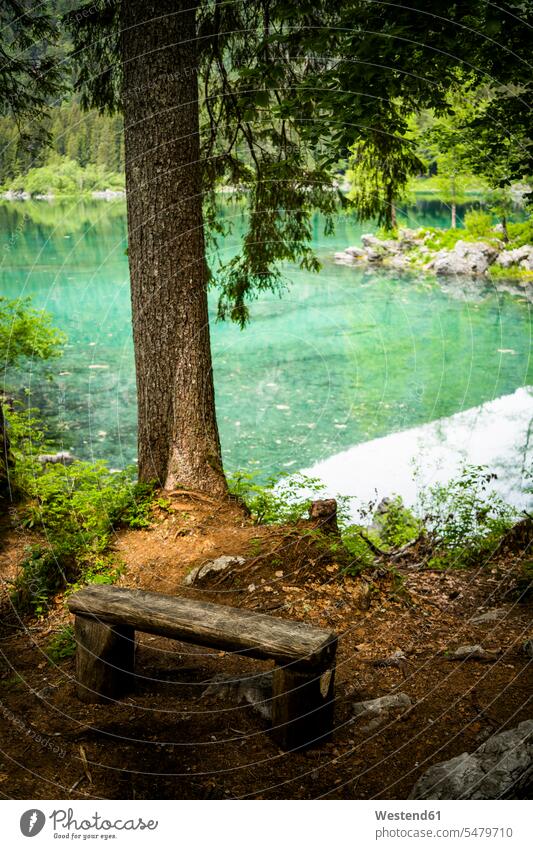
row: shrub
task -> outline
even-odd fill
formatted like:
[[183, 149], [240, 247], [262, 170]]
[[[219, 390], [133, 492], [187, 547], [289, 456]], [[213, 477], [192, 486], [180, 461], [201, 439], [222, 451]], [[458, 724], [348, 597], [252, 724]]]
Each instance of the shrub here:
[[50, 315], [42, 310], [37, 310], [31, 307], [31, 298], [9, 300], [0, 296], [0, 364], [2, 368], [17, 366], [26, 358], [34, 358], [45, 360], [59, 356], [66, 338], [63, 333], [52, 327]]
[[523, 222], [508, 223], [507, 228], [509, 239], [508, 248], [511, 249], [517, 248], [527, 244], [529, 245], [533, 245], [533, 219], [530, 218]]
[[15, 178], [8, 187], [16, 191], [24, 190], [32, 196], [50, 194], [68, 196], [73, 196], [90, 193], [97, 190], [111, 189], [115, 190], [124, 188], [124, 177], [120, 174], [107, 171], [99, 166], [89, 164], [84, 167], [74, 160], [56, 155], [52, 155], [48, 163], [41, 167], [30, 169], [25, 176]]
[[29, 546], [27, 555], [21, 565], [20, 570], [13, 584], [11, 595], [11, 600], [15, 608], [22, 613], [32, 613], [37, 616], [41, 616], [45, 614], [48, 608], [50, 598], [67, 584], [69, 577], [55, 557], [52, 549], [39, 545]]
[[287, 475], [268, 477], [266, 484], [262, 485], [256, 482], [257, 475], [252, 473], [236, 472], [228, 478], [228, 486], [231, 494], [241, 499], [247, 506], [257, 524], [288, 523], [295, 523], [306, 515], [312, 499], [311, 494], [316, 495], [324, 491], [324, 484], [318, 479], [299, 474], [291, 476]]
[[482, 466], [470, 466], [466, 465], [458, 476], [444, 485], [436, 484], [420, 495], [418, 509], [425, 527], [434, 541], [436, 552], [432, 565], [438, 568], [453, 565], [465, 565], [480, 557], [490, 554], [507, 530], [513, 525], [517, 518], [516, 512], [488, 487], [497, 477]]
[[493, 224], [492, 216], [487, 212], [480, 210], [468, 210], [464, 217], [464, 225], [466, 230], [469, 235], [475, 238], [490, 237], [494, 237]]
[[457, 241], [465, 239], [465, 231], [460, 229], [452, 229], [444, 230], [436, 228], [425, 228], [425, 232], [430, 234], [425, 240], [425, 245], [432, 250], [436, 251], [444, 249], [451, 250], [455, 247]]
[[344, 530], [342, 536], [342, 540], [349, 557], [349, 561], [343, 570], [344, 573], [354, 577], [366, 569], [371, 568], [374, 563], [374, 556], [370, 548], [361, 535], [363, 532], [375, 542], [379, 546], [379, 538], [372, 534], [361, 525], [351, 525]]
[[410, 509], [404, 506], [401, 497], [395, 495], [388, 503], [385, 511], [374, 518], [374, 522], [380, 542], [391, 548], [397, 548], [402, 546], [419, 536], [423, 528], [423, 524]]
[[138, 528], [147, 527], [150, 523], [154, 486], [146, 483], [135, 483], [135, 468], [112, 474], [104, 463], [75, 462], [70, 465], [48, 464], [43, 469], [37, 455], [50, 448], [45, 442], [39, 420], [33, 411], [22, 412], [15, 410], [7, 411], [12, 454], [14, 458], [13, 480], [15, 489], [24, 500], [17, 512], [21, 527], [41, 531], [47, 542], [31, 548], [15, 582], [13, 600], [21, 610], [30, 610], [39, 615], [45, 612], [50, 597], [71, 582], [108, 582], [116, 577], [116, 567], [106, 553], [113, 529], [122, 526]]

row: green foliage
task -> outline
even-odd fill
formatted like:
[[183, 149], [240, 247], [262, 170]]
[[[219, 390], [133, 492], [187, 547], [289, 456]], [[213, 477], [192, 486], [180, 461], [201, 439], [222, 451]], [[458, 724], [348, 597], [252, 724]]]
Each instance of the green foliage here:
[[533, 279], [533, 271], [523, 268], [517, 265], [513, 265], [506, 267], [494, 263], [489, 267], [488, 272], [489, 277], [496, 280], [502, 279], [505, 280], [517, 279], [518, 280]]
[[452, 250], [459, 240], [475, 242], [479, 240], [490, 241], [500, 240], [500, 235], [494, 231], [494, 224], [492, 216], [486, 212], [477, 210], [472, 210], [466, 213], [464, 223], [464, 229], [444, 229], [428, 227], [422, 231], [430, 234], [424, 243], [432, 250]]
[[95, 559], [91, 559], [80, 564], [79, 573], [77, 580], [69, 582], [66, 591], [66, 595], [70, 595], [88, 584], [94, 584], [107, 585], [115, 583], [123, 572], [123, 563], [108, 553]]
[[430, 564], [436, 568], [454, 565], [465, 565], [490, 554], [505, 533], [517, 519], [516, 512], [488, 487], [497, 476], [482, 466], [467, 466], [462, 469], [460, 474], [445, 485], [436, 484], [420, 494], [418, 509], [427, 532], [432, 538], [436, 553]]
[[512, 249], [520, 247], [527, 244], [533, 244], [533, 218], [529, 217], [526, 221], [509, 223], [507, 225], [509, 241], [507, 248]]
[[449, 229], [445, 230], [437, 228], [431, 228], [429, 227], [424, 230], [429, 233], [429, 237], [425, 241], [425, 245], [432, 250], [437, 251], [444, 249], [451, 251], [459, 240], [465, 240], [466, 235], [464, 230], [458, 229]]
[[[124, 149], [122, 119], [120, 115], [112, 116], [101, 115], [93, 110], [87, 113], [82, 112], [78, 101], [74, 97], [51, 109], [42, 122], [44, 132], [37, 133], [34, 121], [22, 127], [9, 116], [0, 117], [0, 185], [26, 189], [25, 175], [34, 169], [45, 168], [55, 161], [60, 164], [69, 161], [75, 161], [87, 176], [97, 167], [100, 178], [94, 189], [123, 188], [124, 178]], [[47, 190], [43, 186], [50, 180], [43, 180], [35, 191], [40, 194]], [[24, 142], [24, 134], [31, 139], [31, 150]]]
[[47, 611], [51, 597], [66, 585], [71, 577], [71, 572], [65, 572], [61, 563], [56, 560], [53, 550], [41, 545], [33, 545], [28, 548], [27, 555], [21, 565], [20, 570], [15, 579], [11, 592], [11, 600], [15, 608], [22, 613], [31, 613], [39, 617], [44, 615]]
[[363, 533], [379, 546], [380, 542], [379, 537], [360, 525], [351, 525], [346, 528], [342, 534], [342, 541], [348, 555], [349, 559], [343, 569], [343, 573], [355, 577], [363, 571], [370, 568], [374, 565], [375, 556], [367, 543], [361, 535]]
[[44, 360], [59, 356], [66, 338], [63, 333], [52, 327], [50, 315], [42, 310], [36, 310], [31, 307], [31, 298], [26, 298], [15, 300], [8, 300], [0, 295], [0, 364], [3, 368], [17, 366], [26, 358], [33, 358]]
[[494, 237], [493, 224], [492, 216], [488, 213], [481, 210], [470, 210], [465, 214], [464, 221], [464, 226], [469, 235], [475, 238], [490, 237]]
[[26, 174], [17, 176], [6, 184], [6, 188], [15, 191], [24, 191], [32, 195], [76, 196], [89, 194], [95, 191], [108, 189], [115, 190], [124, 190], [124, 175], [107, 171], [102, 165], [88, 164], [84, 166], [69, 158], [56, 156], [51, 158], [46, 165], [30, 169]]
[[10, 113], [19, 116], [36, 117], [58, 93], [60, 86], [62, 69], [53, 48], [58, 36], [57, 22], [52, 15], [48, 3], [36, 4], [27, 0], [4, 0], [0, 5], [0, 29], [2, 36], [0, 43], [0, 114]]
[[92, 463], [77, 461], [69, 465], [47, 463], [43, 469], [37, 455], [50, 447], [44, 442], [41, 426], [33, 411], [23, 412], [6, 409], [12, 453], [14, 457], [13, 487], [24, 500], [17, 513], [21, 527], [40, 532], [47, 542], [31, 548], [16, 580], [13, 592], [14, 603], [22, 610], [30, 610], [39, 616], [45, 612], [50, 597], [69, 584], [79, 585], [87, 582], [108, 583], [116, 578], [118, 567], [107, 553], [113, 529], [123, 526], [140, 528], [149, 526], [154, 486], [135, 482], [135, 469], [112, 474], [102, 462]]
[[377, 217], [379, 222], [389, 229], [393, 227], [395, 219], [395, 208], [406, 196], [411, 178], [425, 170], [424, 162], [418, 155], [415, 147], [408, 139], [394, 138], [385, 139], [381, 136], [371, 137], [353, 144], [349, 170], [347, 175], [352, 184], [348, 197], [362, 220]]
[[135, 483], [131, 470], [111, 474], [103, 462], [92, 463], [77, 461], [70, 465], [49, 464], [32, 478], [26, 478], [26, 492], [31, 501], [23, 509], [24, 514], [23, 523], [25, 527], [43, 530], [56, 553], [62, 560], [88, 553], [100, 554], [107, 547], [112, 529], [120, 525], [145, 528], [149, 522], [148, 516], [153, 489], [144, 484]]
[[397, 227], [387, 227], [383, 226], [378, 228], [375, 235], [382, 240], [397, 240], [399, 237], [399, 231]]
[[[432, 195], [441, 198], [447, 193], [443, 191], [443, 179], [437, 175], [428, 176], [423, 174], [412, 179], [409, 185], [410, 192], [417, 196]], [[487, 188], [486, 184], [478, 177], [465, 175], [462, 179], [462, 198], [454, 200], [456, 203], [473, 197], [478, 198], [482, 197], [486, 194]], [[453, 202], [448, 199], [448, 203]]]
[[56, 664], [62, 660], [71, 657], [75, 655], [76, 647], [76, 643], [74, 635], [74, 631], [72, 626], [67, 626], [60, 631], [57, 632], [49, 643], [46, 649], [46, 654], [51, 663]]
[[291, 476], [286, 475], [270, 477], [264, 486], [256, 482], [257, 475], [253, 473], [236, 472], [228, 478], [228, 486], [231, 494], [243, 500], [250, 511], [256, 524], [295, 523], [306, 515], [312, 499], [311, 495], [316, 495], [323, 491], [324, 485], [318, 479], [299, 474]]
[[423, 528], [423, 524], [420, 519], [416, 517], [412, 510], [404, 506], [401, 497], [395, 496], [388, 502], [386, 511], [374, 517], [374, 524], [380, 543], [391, 548], [399, 548], [419, 536]]

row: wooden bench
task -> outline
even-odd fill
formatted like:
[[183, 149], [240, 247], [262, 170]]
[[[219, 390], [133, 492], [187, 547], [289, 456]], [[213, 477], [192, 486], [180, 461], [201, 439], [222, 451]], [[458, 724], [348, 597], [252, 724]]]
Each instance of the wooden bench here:
[[333, 729], [334, 683], [337, 636], [333, 633], [302, 623], [289, 621], [241, 609], [150, 592], [98, 585], [84, 589], [71, 596], [68, 605], [75, 618], [77, 693], [82, 700], [92, 702], [120, 698], [134, 685], [135, 630], [261, 659], [273, 659], [276, 663], [273, 678], [272, 713], [272, 734], [282, 748], [291, 749], [321, 742]]

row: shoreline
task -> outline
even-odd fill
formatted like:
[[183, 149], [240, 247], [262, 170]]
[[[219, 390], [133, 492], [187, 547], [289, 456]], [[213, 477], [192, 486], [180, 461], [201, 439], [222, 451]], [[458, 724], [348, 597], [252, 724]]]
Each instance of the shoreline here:
[[[361, 267], [379, 267], [402, 271], [422, 271], [441, 277], [461, 275], [489, 279], [515, 279], [526, 282], [533, 279], [533, 245], [527, 244], [511, 247], [501, 239], [495, 230], [491, 235], [473, 239], [466, 230], [451, 231], [447, 230], [437, 231], [427, 228], [413, 229], [399, 228], [397, 237], [381, 238], [371, 233], [361, 235], [362, 246], [351, 246], [334, 254], [334, 260], [337, 264]], [[453, 246], [443, 247], [437, 244], [440, 236], [447, 235], [451, 232], [457, 232], [458, 238]]]

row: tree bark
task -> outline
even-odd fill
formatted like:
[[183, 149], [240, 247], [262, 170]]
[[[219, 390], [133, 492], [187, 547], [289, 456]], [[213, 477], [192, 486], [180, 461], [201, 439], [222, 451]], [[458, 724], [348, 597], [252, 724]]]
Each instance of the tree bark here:
[[154, 480], [166, 489], [179, 485], [220, 494], [226, 493], [216, 418], [207, 303], [207, 273], [203, 226], [199, 140], [196, 22], [195, 0], [124, 0], [121, 5], [125, 158], [128, 217], [128, 245], [138, 405], [138, 460], [140, 481]]
[[456, 204], [453, 202], [451, 205], [451, 227], [452, 229], [456, 229]]
[[509, 237], [507, 227], [507, 218], [506, 214], [501, 216], [502, 239], [506, 244], [509, 240]]

